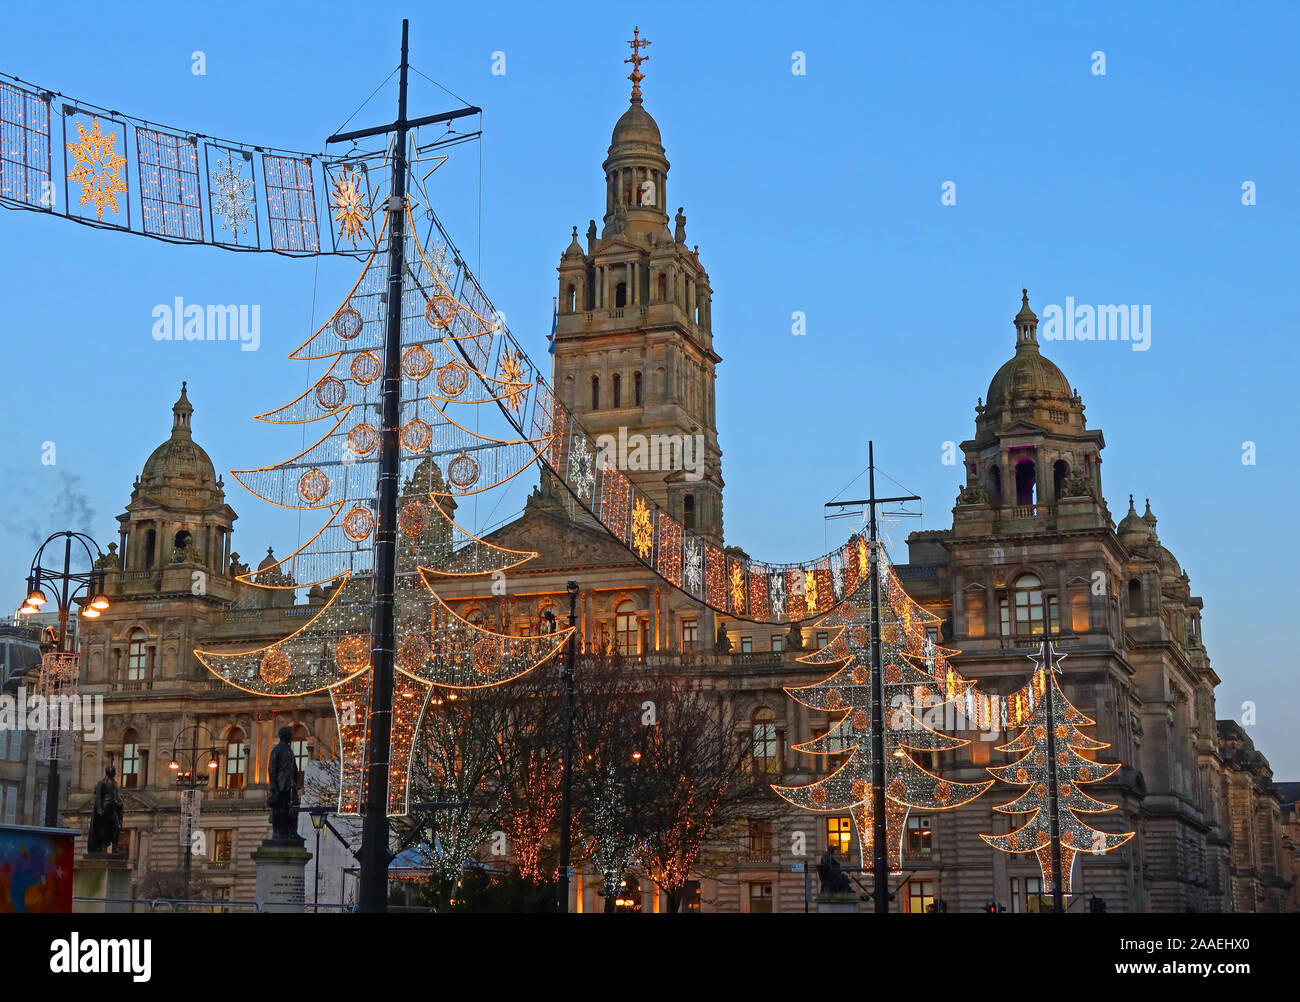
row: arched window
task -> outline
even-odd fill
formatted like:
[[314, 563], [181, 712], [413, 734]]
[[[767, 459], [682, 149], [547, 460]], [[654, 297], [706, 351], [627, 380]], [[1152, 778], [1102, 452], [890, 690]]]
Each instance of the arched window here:
[[129, 634], [126, 673], [126, 681], [140, 681], [146, 677], [147, 665], [147, 635], [143, 629], [135, 629]]
[[591, 395], [592, 402], [591, 405], [592, 410], [597, 410], [600, 406], [600, 384], [598, 376], [592, 376], [591, 383], [592, 390]]
[[621, 407], [621, 375], [616, 373], [613, 377], [613, 394], [612, 405], [615, 409]]
[[310, 736], [305, 726], [301, 724], [295, 724], [292, 731], [291, 744], [297, 770], [297, 785], [300, 790], [304, 787], [305, 776], [310, 758]]
[[1003, 495], [1002, 479], [1000, 467], [994, 465], [990, 467], [990, 501], [993, 507], [998, 508], [1002, 507]]
[[1026, 574], [1017, 579], [1014, 586], [1014, 636], [1036, 636], [1044, 633], [1045, 621], [1045, 606], [1041, 580], [1036, 575]]
[[629, 601], [625, 601], [617, 605], [615, 623], [615, 639], [618, 652], [626, 657], [639, 654], [639, 636], [638, 621], [633, 603]]
[[576, 289], [575, 285], [571, 283], [567, 289], [566, 296], [566, 300], [568, 304], [568, 312], [572, 313], [576, 311]]
[[643, 378], [640, 372], [634, 373], [634, 406], [639, 407], [643, 406]]
[[155, 551], [157, 538], [155, 529], [151, 528], [146, 531], [145, 539], [144, 565], [145, 569], [153, 569], [155, 560]]
[[192, 534], [187, 530], [182, 530], [177, 532], [174, 538], [174, 548], [179, 550], [188, 547], [192, 539]]
[[143, 786], [143, 761], [139, 735], [135, 729], [127, 729], [123, 736], [123, 747], [121, 767], [121, 785], [125, 788], [135, 788]]
[[771, 776], [780, 772], [780, 753], [775, 714], [770, 707], [758, 707], [751, 717], [753, 771]]
[[1060, 500], [1065, 483], [1069, 476], [1070, 471], [1068, 463], [1064, 460], [1057, 460], [1053, 465], [1053, 498], [1058, 501]]
[[1143, 612], [1142, 589], [1139, 579], [1135, 578], [1128, 583], [1128, 606], [1130, 615], [1141, 615]]
[[225, 787], [232, 790], [244, 788], [247, 763], [247, 747], [244, 733], [241, 728], [235, 727], [228, 732], [225, 766]]
[[668, 298], [667, 285], [667, 275], [662, 272], [658, 274], [657, 283], [658, 290], [657, 297], [657, 302], [666, 302]]
[[1071, 628], [1076, 633], [1088, 632], [1090, 628], [1090, 615], [1087, 595], [1082, 594], [1074, 594], [1070, 600]]
[[696, 524], [695, 500], [693, 495], [687, 494], [683, 500], [683, 524], [685, 529], [694, 529]]
[[627, 298], [628, 288], [626, 282], [621, 282], [617, 284], [615, 291], [615, 308], [624, 308], [627, 304]]
[[1028, 506], [1034, 504], [1034, 490], [1036, 479], [1036, 472], [1035, 463], [1031, 460], [1020, 460], [1015, 467], [1016, 491], [1016, 506]]

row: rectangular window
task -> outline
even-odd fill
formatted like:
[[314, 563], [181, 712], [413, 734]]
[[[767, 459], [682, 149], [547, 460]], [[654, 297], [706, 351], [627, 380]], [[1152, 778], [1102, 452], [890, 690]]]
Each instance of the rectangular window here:
[[1025, 910], [1030, 913], [1051, 912], [1051, 903], [1043, 899], [1042, 877], [1024, 877], [1026, 905]]
[[827, 846], [840, 856], [849, 856], [852, 840], [852, 827], [850, 815], [843, 816], [834, 816], [826, 818], [827, 834]]
[[765, 856], [771, 854], [772, 842], [772, 825], [770, 820], [750, 819], [748, 826], [748, 832], [749, 852], [753, 855], [760, 855]]
[[0, 823], [17, 824], [17, 819], [20, 785], [16, 782], [0, 782]]
[[[8, 758], [12, 761], [22, 761], [22, 731], [13, 729], [8, 732]], [[3, 743], [3, 735], [0, 735], [0, 743]]]
[[829, 636], [828, 632], [822, 631], [818, 631], [815, 635], [815, 642], [818, 649], [825, 648], [828, 644], [829, 640]]
[[908, 883], [908, 914], [923, 914], [928, 912], [933, 908], [935, 899], [935, 882], [931, 880], [913, 880]]
[[907, 822], [907, 831], [906, 854], [911, 857], [928, 858], [932, 853], [933, 836], [931, 818], [924, 816], [910, 816]]
[[296, 739], [291, 742], [291, 747], [294, 755], [297, 772], [296, 779], [297, 788], [302, 791], [305, 787], [305, 778], [310, 757], [310, 742], [306, 739]]
[[232, 859], [233, 841], [233, 829], [215, 829], [212, 834], [210, 857], [212, 863], [227, 863]]
[[740, 642], [740, 649], [741, 653], [752, 653], [753, 649], [753, 638], [750, 636], [742, 636]]
[[226, 788], [231, 789], [242, 789], [245, 784], [245, 773], [247, 746], [241, 742], [230, 742], [227, 747], [226, 768]]
[[141, 770], [140, 749], [138, 744], [132, 743], [123, 745], [122, 764], [122, 787], [127, 788], [137, 788], [140, 784], [140, 774]]
[[146, 670], [146, 646], [142, 636], [140, 639], [132, 639], [129, 643], [127, 669], [127, 681], [138, 681], [144, 679]]
[[699, 880], [688, 880], [686, 884], [683, 893], [681, 908], [683, 912], [692, 913], [699, 913], [701, 909], [701, 886]]
[[753, 882], [748, 885], [748, 891], [749, 913], [760, 913], [767, 914], [773, 912], [773, 885], [769, 883], [763, 883]]
[[681, 650], [684, 652], [695, 652], [697, 647], [698, 639], [698, 621], [694, 619], [684, 619], [681, 624]]
[[1060, 618], [1058, 597], [1054, 595], [1050, 595], [1046, 597], [1047, 609], [1047, 629], [1050, 634], [1059, 634], [1060, 630]]
[[1009, 603], [1007, 597], [1001, 597], [998, 602], [999, 608], [1000, 630], [1001, 635], [1005, 637], [1011, 636], [1011, 624]]
[[784, 648], [784, 636], [779, 634], [771, 636], [771, 652], [783, 652]]

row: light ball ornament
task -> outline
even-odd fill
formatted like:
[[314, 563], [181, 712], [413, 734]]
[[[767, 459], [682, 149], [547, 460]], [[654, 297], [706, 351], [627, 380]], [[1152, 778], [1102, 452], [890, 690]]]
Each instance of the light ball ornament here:
[[283, 683], [291, 676], [291, 660], [279, 647], [273, 647], [264, 654], [260, 664], [259, 674], [263, 681], [271, 685], [279, 685]]

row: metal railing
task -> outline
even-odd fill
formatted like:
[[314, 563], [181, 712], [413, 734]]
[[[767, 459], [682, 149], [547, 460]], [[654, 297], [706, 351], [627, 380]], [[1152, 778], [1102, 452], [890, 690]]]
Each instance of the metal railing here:
[[[166, 914], [247, 912], [258, 913], [283, 913], [287, 907], [282, 904], [260, 905], [254, 901], [211, 899], [181, 899], [105, 898], [81, 896], [73, 896], [73, 913], [86, 913], [102, 911], [141, 913], [162, 913]], [[352, 913], [356, 906], [350, 903], [305, 901], [302, 906], [303, 912], [331, 912]], [[103, 906], [127, 906], [109, 908]]]

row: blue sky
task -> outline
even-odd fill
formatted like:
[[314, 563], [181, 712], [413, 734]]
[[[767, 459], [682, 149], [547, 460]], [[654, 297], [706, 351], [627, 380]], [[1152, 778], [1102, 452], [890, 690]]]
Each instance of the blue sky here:
[[[1011, 320], [1026, 285], [1034, 303], [1150, 304], [1152, 347], [1072, 342], [1044, 346], [1084, 397], [1089, 424], [1106, 432], [1102, 483], [1117, 520], [1131, 493], [1152, 499], [1162, 535], [1205, 600], [1205, 637], [1221, 684], [1218, 716], [1258, 703], [1252, 734], [1281, 779], [1300, 778], [1300, 736], [1290, 724], [1297, 690], [1288, 642], [1289, 578], [1300, 557], [1284, 519], [1300, 480], [1287, 448], [1295, 444], [1297, 161], [1292, 65], [1297, 9], [1280, 3], [1230, 11], [1204, 3], [915, 5], [659, 4], [648, 14], [599, 4], [541, 5], [346, 5], [328, 2], [191, 8], [162, 5], [55, 4], [53, 15], [22, 19], [0, 36], [0, 69], [89, 101], [196, 132], [315, 151], [395, 65], [400, 17], [412, 16], [412, 64], [485, 111], [482, 147], [466, 146], [431, 181], [436, 206], [526, 349], [543, 359], [558, 260], [571, 232], [604, 209], [600, 164], [628, 91], [624, 58], [634, 22], [651, 41], [644, 90], [672, 163], [668, 189], [712, 278], [728, 538], [761, 559], [798, 560], [839, 539], [822, 521], [822, 504], [862, 470], [870, 436], [882, 469], [925, 498], [925, 519], [895, 529], [897, 559], [905, 530], [947, 526], [961, 472], [942, 463], [943, 444], [972, 436], [976, 400], [1013, 347]], [[71, 526], [109, 542], [144, 458], [167, 434], [180, 380], [189, 379], [196, 437], [221, 470], [276, 461], [297, 451], [298, 434], [251, 420], [306, 388], [304, 365], [284, 358], [347, 293], [355, 265], [171, 246], [20, 212], [0, 213], [6, 371], [0, 574], [15, 605], [37, 537]], [[262, 350], [243, 353], [230, 344], [159, 344], [150, 337], [152, 307], [182, 295], [188, 302], [261, 304]], [[286, 553], [300, 534], [297, 516], [261, 504], [228, 479], [238, 551], [255, 561], [270, 543]], [[439, 111], [455, 103], [417, 76], [411, 112]], [[392, 85], [352, 125], [392, 119]], [[792, 312], [807, 314], [807, 336], [791, 336]], [[206, 76], [191, 74], [193, 51], [206, 53]], [[57, 443], [56, 465], [40, 464], [45, 441]], [[956, 183], [956, 206], [940, 204], [945, 181]], [[793, 52], [805, 52], [807, 75], [791, 73]], [[1245, 181], [1257, 185], [1257, 205], [1241, 204]], [[1243, 442], [1255, 442], [1256, 464], [1242, 464]], [[1106, 75], [1092, 73], [1095, 51], [1105, 52]], [[505, 75], [492, 74], [494, 52], [505, 52]]]

